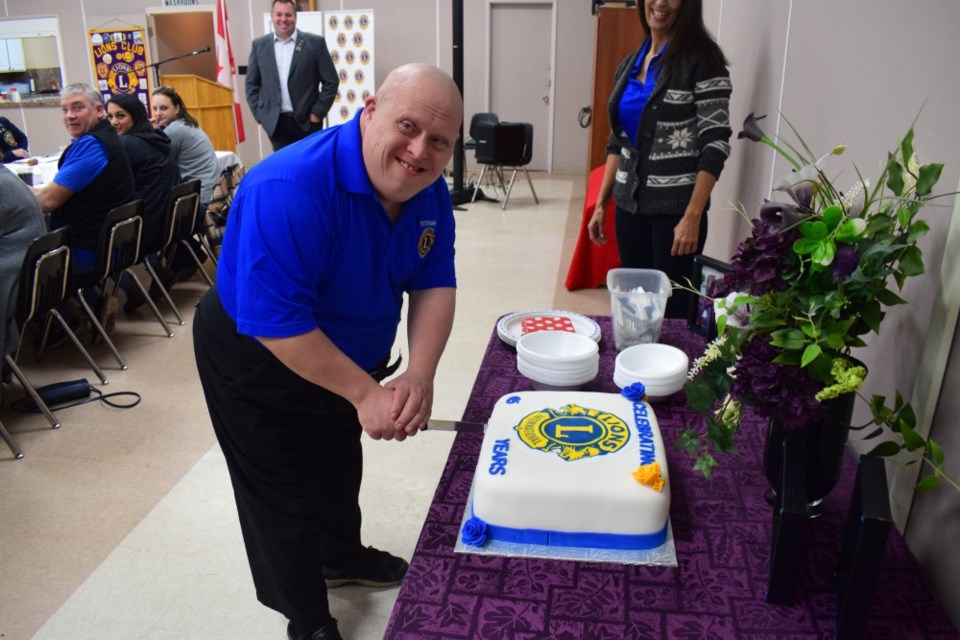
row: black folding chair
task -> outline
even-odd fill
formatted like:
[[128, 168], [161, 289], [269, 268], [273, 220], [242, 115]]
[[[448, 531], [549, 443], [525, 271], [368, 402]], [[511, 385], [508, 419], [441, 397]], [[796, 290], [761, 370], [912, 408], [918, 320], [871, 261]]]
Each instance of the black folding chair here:
[[56, 321], [104, 385], [109, 382], [57, 308], [69, 295], [70, 267], [69, 228], [65, 227], [46, 234], [33, 241], [24, 255], [18, 289], [16, 319], [22, 333], [20, 346], [13, 355], [4, 354], [4, 360], [27, 393], [55, 429], [61, 425], [18, 364], [26, 331], [35, 319], [41, 323], [42, 335], [38, 357], [42, 356], [46, 347], [52, 323]]
[[[169, 338], [174, 335], [144, 286], [131, 267], [141, 263], [141, 247], [143, 227], [142, 200], [136, 200], [109, 211], [101, 227], [97, 255], [97, 261], [94, 282], [75, 282], [78, 297], [89, 318], [94, 329], [108, 346], [123, 371], [127, 369], [127, 365], [83, 294], [83, 287], [94, 286], [99, 287], [103, 296], [103, 303], [106, 304], [108, 296], [116, 296], [120, 286], [120, 279], [123, 274], [129, 276], [141, 292], [155, 316]], [[112, 278], [113, 285], [108, 284]]]
[[[497, 183], [505, 194], [501, 209], [506, 208], [517, 174], [520, 170], [524, 172], [536, 203], [540, 203], [526, 167], [532, 159], [532, 149], [533, 127], [528, 123], [518, 123], [498, 122], [493, 124], [487, 123], [478, 123], [477, 131], [476, 161], [483, 165], [471, 202], [476, 199], [480, 185], [488, 168], [495, 172]], [[505, 185], [503, 168], [512, 168], [513, 172], [509, 185]]]

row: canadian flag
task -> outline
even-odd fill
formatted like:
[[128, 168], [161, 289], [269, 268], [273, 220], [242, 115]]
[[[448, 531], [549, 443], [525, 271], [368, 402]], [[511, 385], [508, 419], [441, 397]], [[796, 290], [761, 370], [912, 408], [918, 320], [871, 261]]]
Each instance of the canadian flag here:
[[238, 93], [237, 71], [231, 44], [229, 33], [227, 8], [225, 0], [217, 0], [215, 17], [216, 23], [216, 47], [217, 69], [217, 82], [233, 89], [235, 120], [235, 134], [238, 143], [245, 141], [245, 136]]

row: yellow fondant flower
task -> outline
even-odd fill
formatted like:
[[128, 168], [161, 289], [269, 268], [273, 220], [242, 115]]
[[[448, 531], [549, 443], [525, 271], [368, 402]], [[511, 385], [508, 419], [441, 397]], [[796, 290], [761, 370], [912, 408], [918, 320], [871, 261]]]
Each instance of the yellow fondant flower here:
[[650, 487], [659, 493], [663, 489], [665, 482], [661, 474], [659, 463], [655, 462], [643, 465], [631, 474], [640, 484]]

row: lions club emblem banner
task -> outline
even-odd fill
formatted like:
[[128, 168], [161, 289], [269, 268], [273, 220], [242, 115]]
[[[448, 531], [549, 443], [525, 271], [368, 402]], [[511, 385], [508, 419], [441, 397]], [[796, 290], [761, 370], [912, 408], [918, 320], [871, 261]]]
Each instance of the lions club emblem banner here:
[[324, 12], [324, 38], [330, 50], [331, 57], [338, 72], [340, 87], [333, 106], [328, 115], [329, 125], [339, 124], [351, 120], [366, 98], [375, 92], [373, 60], [374, 46], [373, 10], [368, 10], [352, 11]]
[[113, 95], [126, 93], [135, 95], [147, 106], [149, 98], [149, 89], [144, 31], [142, 27], [113, 29], [109, 31], [91, 30], [89, 34], [89, 40], [92, 50], [95, 76], [98, 88], [106, 101]]

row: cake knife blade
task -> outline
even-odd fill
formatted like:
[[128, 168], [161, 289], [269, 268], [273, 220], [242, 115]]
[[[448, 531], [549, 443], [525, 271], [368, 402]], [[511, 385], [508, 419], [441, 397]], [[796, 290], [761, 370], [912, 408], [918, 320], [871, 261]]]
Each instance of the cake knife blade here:
[[487, 424], [474, 422], [433, 419], [429, 419], [425, 430], [446, 431], [462, 432], [483, 433]]

